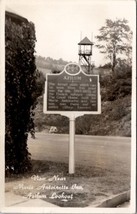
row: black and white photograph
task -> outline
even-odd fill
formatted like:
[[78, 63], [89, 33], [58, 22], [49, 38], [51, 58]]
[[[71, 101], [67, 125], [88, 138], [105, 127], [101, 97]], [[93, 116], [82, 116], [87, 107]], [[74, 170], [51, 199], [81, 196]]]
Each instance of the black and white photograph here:
[[1, 174], [0, 183], [1, 187], [0, 196], [0, 213], [128, 213], [136, 213], [136, 55], [136, 1], [132, 0], [6, 0], [0, 0], [0, 119], [0, 143], [1, 159], [0, 164]]

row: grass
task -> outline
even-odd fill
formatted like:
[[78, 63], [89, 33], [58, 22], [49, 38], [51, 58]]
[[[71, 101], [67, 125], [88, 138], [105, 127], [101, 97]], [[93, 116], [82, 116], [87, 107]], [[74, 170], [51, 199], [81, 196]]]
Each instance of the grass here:
[[[32, 160], [33, 167], [32, 171], [24, 175], [13, 176], [6, 178], [6, 183], [5, 188], [6, 192], [14, 192], [15, 194], [30, 198], [34, 197], [38, 198], [39, 196], [41, 199], [57, 205], [61, 207], [86, 207], [90, 205], [94, 206], [96, 204], [101, 200], [104, 200], [110, 196], [120, 193], [124, 191], [129, 190], [130, 186], [130, 175], [120, 172], [114, 172], [112, 168], [112, 170], [108, 170], [97, 167], [92, 166], [88, 167], [82, 166], [76, 166], [76, 170], [75, 174], [68, 174], [68, 165], [64, 163], [57, 163], [48, 161], [44, 161]], [[34, 175], [36, 179], [34, 179]], [[62, 199], [63, 193], [64, 195]], [[57, 198], [53, 198], [56, 196]], [[59, 189], [53, 189], [58, 188]]]

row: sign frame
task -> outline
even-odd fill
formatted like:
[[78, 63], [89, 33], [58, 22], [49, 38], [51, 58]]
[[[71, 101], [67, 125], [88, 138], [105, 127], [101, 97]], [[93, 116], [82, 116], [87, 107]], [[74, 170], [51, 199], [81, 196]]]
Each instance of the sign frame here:
[[[46, 114], [58, 114], [69, 117], [73, 114], [75, 118], [81, 116], [85, 114], [92, 114], [96, 115], [97, 114], [101, 114], [101, 101], [100, 88], [99, 75], [95, 74], [86, 74], [81, 68], [79, 64], [75, 63], [68, 63], [60, 73], [56, 74], [52, 74], [50, 73], [46, 75], [45, 88], [44, 98], [43, 111]], [[47, 108], [48, 102], [48, 76], [54, 76], [56, 75], [58, 77], [62, 74], [65, 73], [70, 76], [77, 76], [81, 73], [90, 78], [91, 77], [96, 76], [97, 78], [97, 85], [98, 83], [97, 92], [97, 111], [72, 111], [74, 110], [70, 111], [64, 110], [65, 111], [57, 110], [48, 110], [48, 106]], [[72, 73], [70, 74], [67, 70], [67, 66], [73, 65], [71, 64], [78, 66], [79, 66], [79, 71], [76, 73], [72, 74]]]

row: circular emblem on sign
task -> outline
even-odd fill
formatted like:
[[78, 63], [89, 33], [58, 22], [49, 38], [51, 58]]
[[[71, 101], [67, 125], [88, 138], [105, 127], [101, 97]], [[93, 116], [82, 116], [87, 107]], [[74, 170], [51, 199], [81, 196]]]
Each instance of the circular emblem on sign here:
[[74, 63], [69, 63], [71, 64], [66, 65], [66, 68], [65, 66], [66, 71], [70, 74], [77, 74], [80, 70], [80, 66], [79, 65]]

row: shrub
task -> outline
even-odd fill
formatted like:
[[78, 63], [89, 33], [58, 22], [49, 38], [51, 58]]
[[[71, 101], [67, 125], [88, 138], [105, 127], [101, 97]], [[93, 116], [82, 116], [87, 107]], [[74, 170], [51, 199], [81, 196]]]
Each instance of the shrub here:
[[130, 65], [129, 66], [125, 60], [119, 60], [119, 64], [117, 65], [115, 75], [113, 75], [101, 76], [100, 79], [101, 87], [103, 87], [106, 89], [101, 91], [102, 93], [102, 100], [105, 101], [113, 101], [131, 94], [131, 84], [132, 68]]
[[5, 33], [6, 55], [6, 93], [5, 100], [6, 122], [5, 145], [5, 155], [6, 173], [23, 173], [27, 171], [31, 168], [30, 159], [30, 153], [28, 152], [27, 143], [28, 132], [34, 127], [33, 120], [33, 114], [32, 110], [34, 106], [36, 98], [36, 74], [35, 59], [34, 55], [35, 39], [35, 31], [33, 23], [29, 22], [25, 19], [14, 14], [6, 13]]
[[46, 78], [42, 72], [38, 70], [36, 72], [36, 82], [37, 90], [36, 88], [37, 97], [41, 96], [42, 94], [43, 96], [45, 84]]
[[83, 115], [83, 116], [76, 118], [76, 134], [86, 134], [84, 135], [89, 134], [90, 129], [92, 121], [91, 118], [93, 117], [90, 115]]

